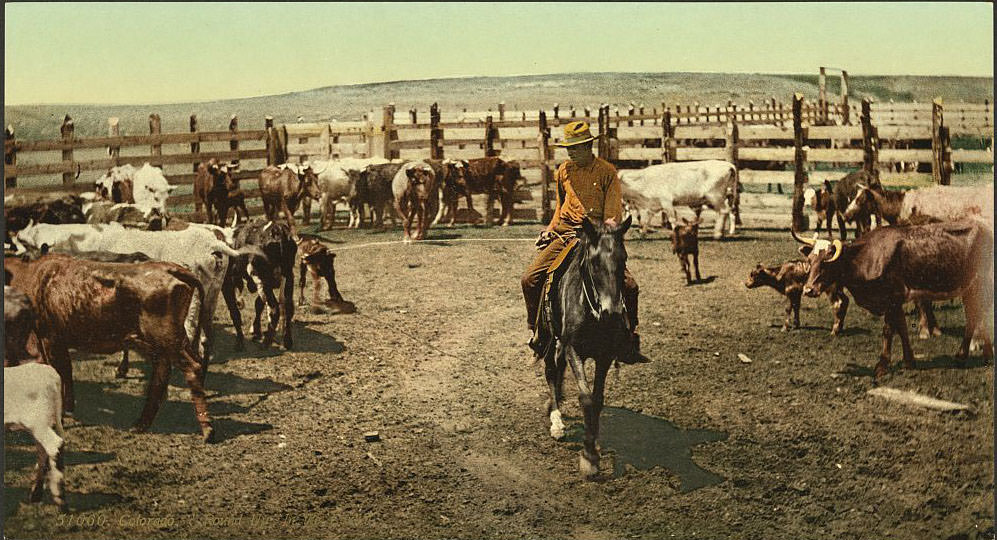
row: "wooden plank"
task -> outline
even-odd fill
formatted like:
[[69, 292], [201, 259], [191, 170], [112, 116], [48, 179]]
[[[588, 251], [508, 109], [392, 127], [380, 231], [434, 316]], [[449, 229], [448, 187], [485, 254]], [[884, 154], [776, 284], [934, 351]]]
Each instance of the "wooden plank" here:
[[621, 147], [619, 150], [619, 160], [661, 160], [662, 156], [661, 148], [648, 148], [626, 147]]
[[915, 126], [882, 125], [877, 128], [879, 133], [880, 140], [931, 140], [931, 132], [930, 123], [923, 127]]
[[764, 125], [744, 125], [738, 124], [738, 134], [740, 140], [753, 140], [778, 139], [793, 140], [793, 132], [792, 127]]
[[324, 145], [320, 142], [316, 142], [314, 143], [288, 143], [286, 151], [289, 156], [325, 155], [329, 145]]
[[913, 392], [882, 386], [868, 390], [867, 394], [900, 403], [944, 412], [969, 411], [972, 409], [967, 405], [958, 403], [934, 398]]
[[862, 138], [861, 126], [809, 126], [807, 136], [807, 140], [853, 140]]
[[24, 176], [66, 173], [75, 173], [77, 169], [89, 171], [107, 169], [113, 166], [115, 162], [122, 164], [129, 163], [136, 166], [141, 166], [147, 162], [156, 161], [163, 164], [177, 164], [192, 163], [196, 161], [206, 161], [213, 158], [223, 161], [229, 161], [233, 159], [256, 159], [265, 158], [267, 153], [266, 148], [256, 150], [248, 150], [216, 152], [206, 152], [195, 155], [187, 153], [156, 156], [122, 156], [115, 159], [108, 158], [84, 161], [67, 161], [5, 168], [5, 178], [13, 176]]
[[881, 148], [879, 152], [879, 162], [901, 162], [899, 161], [911, 162], [915, 161], [930, 162], [932, 158], [932, 149], [899, 149]]
[[621, 140], [621, 141], [631, 139], [660, 139], [661, 135], [661, 128], [656, 126], [636, 126], [632, 127], [622, 126], [617, 130], [617, 138]]
[[[985, 150], [976, 150], [954, 149], [952, 151], [952, 162], [971, 163], [994, 163], [994, 156], [992, 153]], [[930, 151], [927, 151], [930, 156]]]
[[[722, 160], [726, 160], [728, 151], [724, 148], [706, 148], [684, 147], [678, 147], [676, 150], [676, 156], [678, 161]], [[650, 153], [655, 151], [658, 156], [656, 159], [660, 159], [661, 153], [660, 149], [644, 149]]]
[[769, 147], [765, 148], [745, 147], [739, 147], [738, 156], [740, 160], [761, 161], [785, 161], [792, 162], [795, 158], [795, 151], [793, 147]]
[[[673, 137], [677, 139], [724, 139], [726, 136], [726, 131], [724, 127], [719, 125], [684, 125], [676, 126], [673, 131]], [[649, 128], [658, 133], [647, 138], [660, 138], [661, 134], [661, 130], [659, 127]]]
[[837, 149], [815, 148], [810, 148], [807, 152], [807, 159], [811, 162], [829, 162], [852, 163], [859, 163], [863, 162], [864, 154], [864, 149]]
[[183, 144], [195, 142], [214, 142], [229, 141], [234, 137], [238, 140], [265, 140], [266, 136], [265, 130], [252, 130], [250, 131], [241, 131], [234, 135], [228, 131], [220, 132], [176, 133], [150, 135], [82, 138], [76, 139], [69, 143], [59, 140], [37, 141], [28, 141], [18, 140], [15, 145], [18, 151], [48, 151], [72, 149], [99, 148], [111, 146], [122, 147], [170, 144]]

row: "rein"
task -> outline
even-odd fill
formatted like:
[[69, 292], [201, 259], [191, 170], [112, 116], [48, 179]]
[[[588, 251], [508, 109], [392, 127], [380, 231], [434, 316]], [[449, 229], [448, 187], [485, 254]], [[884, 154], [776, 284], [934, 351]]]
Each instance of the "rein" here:
[[[594, 283], [591, 283], [591, 277], [583, 260], [579, 260], [579, 269], [582, 282], [583, 297], [587, 308], [592, 316], [597, 320], [599, 319], [599, 314], [596, 302], [591, 298], [594, 294]], [[592, 293], [589, 289], [593, 289]], [[583, 254], [579, 253], [580, 257]]]

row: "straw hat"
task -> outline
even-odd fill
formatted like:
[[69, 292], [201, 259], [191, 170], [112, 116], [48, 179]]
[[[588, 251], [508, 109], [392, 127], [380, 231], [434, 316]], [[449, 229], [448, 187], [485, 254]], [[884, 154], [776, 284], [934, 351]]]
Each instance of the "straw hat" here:
[[566, 124], [564, 128], [565, 137], [563, 141], [552, 143], [556, 146], [561, 147], [566, 147], [586, 143], [596, 139], [598, 135], [593, 136], [590, 131], [590, 127], [588, 123], [584, 121], [577, 121]]

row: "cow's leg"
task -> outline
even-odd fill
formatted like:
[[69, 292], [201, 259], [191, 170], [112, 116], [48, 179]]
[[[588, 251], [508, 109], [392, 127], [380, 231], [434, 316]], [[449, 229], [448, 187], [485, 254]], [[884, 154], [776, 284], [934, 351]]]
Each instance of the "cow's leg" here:
[[971, 291], [963, 296], [966, 324], [963, 340], [959, 350], [959, 356], [964, 360], [968, 358], [973, 337], [978, 335], [982, 338], [983, 344], [982, 348], [983, 358], [989, 362], [993, 362], [993, 347], [990, 329], [985, 321], [985, 316], [982, 306], [982, 292], [978, 289]]
[[564, 435], [564, 426], [559, 408], [563, 399], [563, 378], [566, 365], [565, 352], [565, 346], [558, 340], [555, 350], [549, 350], [544, 359], [545, 363], [545, 377], [548, 384], [550, 395], [548, 403], [548, 416], [550, 423], [550, 435], [555, 439], [561, 439]]
[[145, 432], [151, 424], [157, 414], [162, 402], [165, 398], [171, 366], [170, 358], [166, 358], [153, 354], [148, 350], [148, 360], [153, 364], [153, 371], [147, 387], [146, 402], [139, 418], [133, 426], [133, 430], [137, 432]]
[[405, 242], [409, 242], [410, 240], [408, 212], [408, 205], [407, 201], [403, 199], [402, 201], [396, 200], [394, 204], [395, 210], [402, 220], [403, 238]]
[[903, 351], [903, 360], [905, 368], [915, 368], [915, 361], [907, 327], [905, 314], [902, 305], [898, 305], [893, 314], [894, 320], [894, 326], [900, 338]]
[[891, 315], [888, 311], [884, 316], [884, 320], [882, 344], [882, 349], [879, 361], [875, 368], [874, 380], [879, 380], [880, 377], [887, 374], [890, 362], [892, 343], [895, 331]]
[[275, 295], [271, 287], [258, 281], [259, 291], [259, 297], [265, 298], [265, 316], [267, 320], [267, 328], [263, 335], [263, 339], [262, 346], [269, 347], [274, 341], [276, 330], [279, 320], [279, 305]]
[[308, 265], [302, 261], [299, 266], [299, 292], [298, 301], [299, 305], [306, 305], [305, 296], [306, 277], [306, 273], [308, 269]]
[[[410, 240], [418, 240], [418, 223], [414, 221], [416, 220], [418, 211], [417, 204], [409, 203], [408, 209], [405, 221], [406, 225], [406, 237]], [[415, 234], [412, 231], [412, 227], [416, 228]]]
[[60, 343], [50, 340], [41, 340], [43, 351], [48, 351], [50, 359], [49, 362], [56, 370], [59, 375], [62, 382], [62, 398], [64, 414], [68, 416], [72, 416], [75, 410], [75, 402], [73, 378], [73, 369], [68, 350], [65, 346]]
[[694, 251], [692, 255], [693, 255], [693, 261], [695, 270], [695, 274], [697, 282], [703, 281], [702, 280], [699, 267], [698, 255], [698, 251]]
[[285, 269], [284, 275], [283, 300], [283, 345], [286, 350], [291, 350], [293, 346], [292, 331], [292, 325], [294, 313], [294, 295], [293, 266]]
[[484, 217], [486, 226], [491, 226], [493, 223], [494, 208], [496, 200], [494, 193], [488, 193], [486, 201], [485, 215]]
[[236, 296], [236, 289], [234, 279], [226, 274], [222, 288], [222, 295], [231, 318], [236, 335], [235, 350], [240, 351], [244, 350], [244, 335], [242, 327], [242, 323], [241, 314]]
[[844, 327], [844, 322], [849, 304], [849, 300], [846, 294], [841, 289], [835, 289], [831, 296], [831, 303], [833, 311], [834, 321], [831, 332], [831, 336], [838, 336]]
[[293, 215], [293, 213], [289, 208], [285, 198], [282, 203], [282, 211], [286, 217], [289, 225], [292, 236], [297, 237], [295, 222]]
[[921, 300], [916, 303], [919, 314], [919, 339], [927, 339], [931, 336], [940, 336], [942, 333], [934, 314], [931, 301]]
[[129, 352], [126, 347], [122, 352], [122, 357], [120, 362], [116, 369], [115, 374], [115, 378], [123, 379], [127, 377], [127, 373], [129, 369]]
[[[730, 216], [730, 207], [725, 197], [718, 205], [714, 207], [717, 213], [717, 218], [714, 227], [713, 238], [718, 240], [723, 238], [724, 234], [724, 230], [727, 225], [728, 220]], [[731, 228], [731, 233], [733, 233], [733, 228]]]
[[303, 219], [303, 225], [310, 225], [311, 211], [311, 198], [307, 196], [302, 199], [301, 203]]
[[64, 466], [63, 457], [64, 439], [50, 425], [31, 433], [36, 441], [36, 447], [38, 455], [38, 463], [34, 485], [29, 496], [30, 501], [37, 502], [41, 501], [44, 484], [46, 480], [54, 502], [61, 510], [65, 510], [65, 502], [62, 497], [62, 493], [64, 486]]
[[512, 216], [514, 209], [514, 193], [504, 193], [501, 199], [502, 207], [502, 217], [501, 226], [508, 226], [512, 224]]
[[799, 328], [799, 311], [801, 302], [802, 290], [792, 290], [787, 292], [788, 304], [786, 310], [786, 318], [781, 331], [788, 331], [792, 322], [793, 328]]
[[264, 309], [265, 303], [262, 297], [262, 290], [258, 289], [254, 304], [255, 312], [252, 328], [253, 340], [258, 341], [262, 338], [261, 321], [261, 315]]
[[195, 209], [195, 214], [199, 217], [203, 216], [202, 215], [202, 210], [204, 206], [204, 204], [199, 198], [195, 197], [194, 205]]
[[215, 214], [214, 209], [214, 205], [210, 197], [206, 202], [206, 218], [205, 223], [212, 224], [216, 224]]
[[681, 271], [684, 273], [687, 285], [692, 283], [687, 254], [681, 252], [678, 256]]
[[584, 477], [590, 478], [598, 474], [599, 460], [599, 455], [595, 445], [597, 426], [597, 416], [595, 416], [595, 404], [586, 377], [582, 360], [572, 346], [567, 345], [565, 349], [568, 364], [572, 370], [578, 386], [579, 398], [579, 403], [583, 413], [585, 429], [584, 444], [580, 455], [579, 466], [580, 471]]
[[212, 442], [214, 433], [207, 408], [203, 379], [198, 377], [198, 373], [200, 365], [196, 358], [196, 354], [188, 347], [183, 347], [175, 360], [182, 371], [186, 382], [190, 391], [196, 419], [202, 432], [202, 438], [204, 442]]

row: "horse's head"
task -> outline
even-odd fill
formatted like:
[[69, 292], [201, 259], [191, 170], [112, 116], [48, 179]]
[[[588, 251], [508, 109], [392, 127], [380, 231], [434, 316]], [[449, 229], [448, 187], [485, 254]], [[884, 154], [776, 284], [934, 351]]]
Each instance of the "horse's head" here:
[[622, 316], [624, 308], [622, 296], [625, 264], [627, 256], [624, 244], [624, 235], [631, 225], [632, 219], [628, 216], [621, 225], [596, 225], [585, 219], [578, 232], [579, 244], [579, 254], [586, 299], [601, 321], [615, 316]]

